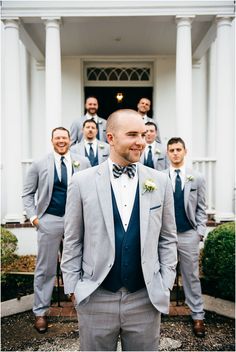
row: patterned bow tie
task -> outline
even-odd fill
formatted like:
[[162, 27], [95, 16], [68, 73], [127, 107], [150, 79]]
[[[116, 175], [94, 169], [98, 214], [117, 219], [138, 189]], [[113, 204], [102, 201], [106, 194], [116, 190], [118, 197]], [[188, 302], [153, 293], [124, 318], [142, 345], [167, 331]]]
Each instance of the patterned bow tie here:
[[123, 167], [117, 164], [113, 164], [113, 174], [115, 178], [119, 178], [122, 174], [122, 173], [126, 173], [127, 174], [129, 178], [133, 178], [135, 176], [136, 170], [136, 164], [132, 164]]

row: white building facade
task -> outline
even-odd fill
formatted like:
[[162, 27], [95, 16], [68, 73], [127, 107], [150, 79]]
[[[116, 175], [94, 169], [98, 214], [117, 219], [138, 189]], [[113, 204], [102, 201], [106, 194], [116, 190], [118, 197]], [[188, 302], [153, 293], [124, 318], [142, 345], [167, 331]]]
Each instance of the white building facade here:
[[[207, 200], [208, 212], [214, 215], [216, 222], [234, 220], [235, 183], [234, 171], [235, 149], [234, 141], [235, 129], [235, 91], [234, 42], [235, 34], [234, 1], [156, 1], [117, 0], [55, 1], [2, 1], [2, 147], [1, 178], [2, 196], [1, 223], [24, 223], [21, 195], [23, 178], [32, 160], [42, 156], [50, 150], [51, 130], [58, 125], [69, 128], [73, 120], [81, 116], [84, 111], [85, 91], [101, 91], [106, 88], [106, 92], [125, 89], [135, 92], [134, 88], [151, 89], [153, 117], [158, 121], [163, 142], [174, 136], [181, 136], [185, 141], [188, 149], [189, 161], [206, 175], [207, 183]], [[110, 104], [111, 96], [104, 94], [102, 105]]]

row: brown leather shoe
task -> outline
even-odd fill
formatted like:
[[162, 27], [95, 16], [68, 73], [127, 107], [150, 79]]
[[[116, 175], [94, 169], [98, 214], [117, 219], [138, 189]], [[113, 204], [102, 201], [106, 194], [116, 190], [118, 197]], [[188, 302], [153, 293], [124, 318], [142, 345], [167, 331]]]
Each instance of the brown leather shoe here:
[[205, 326], [203, 320], [193, 320], [193, 331], [195, 335], [195, 336], [200, 337], [205, 337]]
[[44, 333], [46, 332], [48, 327], [47, 318], [46, 316], [36, 316], [35, 318], [35, 322], [34, 326], [36, 330], [40, 333]]

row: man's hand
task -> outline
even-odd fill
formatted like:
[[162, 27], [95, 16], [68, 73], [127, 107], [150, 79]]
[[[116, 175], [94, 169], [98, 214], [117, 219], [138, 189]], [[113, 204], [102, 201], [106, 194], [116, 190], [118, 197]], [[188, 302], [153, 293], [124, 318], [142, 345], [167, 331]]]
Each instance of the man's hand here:
[[37, 229], [39, 224], [39, 219], [37, 218], [36, 217], [33, 221], [33, 224]]

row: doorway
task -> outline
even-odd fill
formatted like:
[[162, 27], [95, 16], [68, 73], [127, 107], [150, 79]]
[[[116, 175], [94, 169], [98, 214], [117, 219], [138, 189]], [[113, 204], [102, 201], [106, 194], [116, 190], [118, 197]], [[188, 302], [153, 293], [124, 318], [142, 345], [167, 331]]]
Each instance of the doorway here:
[[[124, 108], [137, 110], [137, 106], [138, 102], [142, 97], [146, 97], [152, 101], [153, 87], [125, 87], [85, 87], [85, 99], [90, 96], [94, 96], [98, 99], [99, 105], [98, 115], [103, 118], [107, 119], [111, 113], [119, 109], [124, 109]], [[124, 99], [119, 103], [116, 97], [118, 93], [122, 93]], [[148, 114], [151, 118], [153, 113], [151, 109]]]

